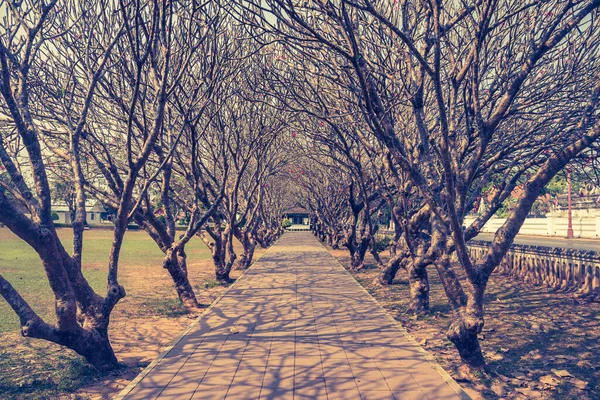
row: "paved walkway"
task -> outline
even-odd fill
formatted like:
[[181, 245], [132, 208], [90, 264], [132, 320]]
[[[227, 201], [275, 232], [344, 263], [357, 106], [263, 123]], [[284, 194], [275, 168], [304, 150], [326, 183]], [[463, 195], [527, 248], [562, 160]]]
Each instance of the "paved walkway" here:
[[169, 351], [153, 363], [118, 396], [128, 399], [386, 399], [453, 399], [468, 398], [456, 383], [438, 366], [428, 360], [428, 356], [414, 341], [308, 232], [294, 232], [286, 234], [219, 300], [198, 319]]

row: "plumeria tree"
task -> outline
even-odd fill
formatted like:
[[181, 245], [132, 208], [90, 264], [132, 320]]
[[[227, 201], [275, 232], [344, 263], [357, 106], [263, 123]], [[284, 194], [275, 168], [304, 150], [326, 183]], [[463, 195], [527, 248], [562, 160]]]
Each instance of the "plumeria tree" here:
[[[99, 370], [111, 369], [118, 365], [108, 337], [108, 326], [112, 309], [126, 294], [118, 279], [119, 256], [132, 204], [132, 195], [138, 179], [161, 132], [165, 105], [165, 85], [157, 87], [156, 116], [146, 135], [134, 139], [139, 147], [135, 149], [131, 124], [115, 124], [127, 146], [127, 166], [120, 182], [124, 187], [118, 203], [113, 242], [108, 259], [107, 293], [104, 297], [95, 292], [82, 274], [83, 237], [86, 214], [85, 164], [82, 158], [86, 137], [102, 130], [93, 120], [102, 76], [116, 72], [127, 61], [114, 56], [120, 49], [127, 49], [136, 62], [131, 66], [139, 78], [149, 63], [149, 54], [158, 54], [159, 48], [168, 48], [170, 37], [167, 31], [172, 22], [172, 8], [156, 4], [142, 8], [140, 3], [121, 4], [116, 10], [113, 3], [79, 2], [62, 2], [60, 7], [54, 2], [2, 2], [1, 7], [9, 13], [3, 21], [5, 34], [0, 41], [1, 91], [2, 95], [1, 112], [6, 116], [0, 149], [0, 159], [10, 178], [2, 183], [0, 191], [0, 221], [35, 250], [40, 258], [54, 295], [56, 320], [54, 324], [44, 321], [5, 279], [0, 278], [0, 292], [20, 318], [22, 335], [55, 342], [78, 352]], [[73, 223], [73, 249], [70, 255], [60, 240], [52, 221], [51, 190], [47, 171], [55, 156], [43, 148], [47, 145], [41, 139], [55, 134], [69, 138], [62, 143], [66, 170], [71, 176], [75, 194], [75, 219]], [[50, 92], [59, 110], [68, 109], [67, 120], [58, 122], [44, 118], [44, 102]], [[43, 83], [45, 71], [69, 70], [69, 86], [48, 86]], [[135, 29], [144, 31], [143, 35], [132, 35]], [[130, 14], [137, 16], [132, 26], [129, 19]], [[62, 54], [59, 61], [50, 54]], [[133, 95], [134, 106], [137, 97]]]
[[[248, 17], [265, 38], [276, 37], [290, 49], [303, 47], [304, 64], [325, 76], [353, 99], [370, 130], [362, 132], [365, 145], [374, 137], [386, 146], [392, 166], [408, 176], [431, 215], [430, 260], [438, 272], [455, 317], [447, 336], [456, 346], [465, 364], [476, 369], [485, 365], [477, 337], [484, 324], [483, 296], [488, 279], [508, 249], [540, 191], [567, 162], [593, 143], [600, 134], [597, 118], [598, 86], [597, 64], [598, 28], [596, 21], [600, 2], [592, 0], [583, 1], [471, 2], [391, 2], [353, 1], [301, 3], [269, 0], [245, 2], [231, 12]], [[524, 182], [525, 187], [505, 225], [497, 233], [486, 257], [482, 260], [471, 260], [466, 244], [512, 192], [515, 185]], [[490, 207], [469, 227], [463, 230], [463, 221], [487, 181], [501, 176]], [[464, 285], [458, 278], [456, 266], [468, 277]], [[458, 264], [450, 264], [451, 254], [457, 254]]]
[[[98, 75], [96, 102], [84, 132], [80, 149], [82, 161], [82, 176], [85, 190], [106, 205], [118, 210], [123, 195], [130, 198], [130, 211], [116, 224], [120, 227], [133, 220], [147, 232], [164, 254], [163, 266], [173, 280], [176, 291], [183, 305], [191, 309], [199, 307], [194, 291], [187, 277], [185, 245], [203, 225], [217, 206], [204, 209], [198, 204], [190, 210], [191, 219], [186, 232], [177, 238], [175, 227], [175, 214], [179, 211], [171, 202], [173, 189], [178, 178], [174, 171], [174, 162], [180, 161], [179, 152], [184, 153], [189, 149], [187, 139], [201, 131], [191, 127], [207, 120], [203, 115], [212, 96], [219, 91], [230, 71], [222, 66], [227, 58], [228, 43], [224, 41], [224, 20], [216, 7], [191, 1], [157, 5], [157, 18], [165, 18], [169, 15], [175, 15], [179, 23], [169, 29], [166, 42], [156, 49], [145, 48], [130, 57], [132, 47], [141, 45], [137, 37], [124, 35], [123, 41], [115, 46], [113, 57], [121, 61], [108, 72]], [[45, 129], [42, 139], [58, 161], [54, 165], [59, 170], [69, 163], [69, 154], [64, 150], [69, 140], [70, 115], [78, 105], [74, 100], [84, 96], [85, 83], [93, 73], [93, 66], [85, 63], [77, 64], [74, 71], [69, 59], [79, 60], [79, 48], [67, 40], [56, 44], [56, 50], [45, 56], [56, 65], [46, 73], [61, 90], [61, 96], [56, 97], [53, 88], [42, 86], [38, 92], [41, 116], [52, 124], [52, 129]], [[140, 179], [128, 188], [123, 181], [133, 163], [132, 154], [147, 152], [146, 164], [138, 172]], [[145, 10], [121, 7], [119, 11], [132, 20]], [[144, 150], [144, 136], [154, 131], [156, 136], [151, 146]], [[197, 199], [195, 190], [202, 187], [192, 181], [179, 180], [190, 183], [190, 199]], [[211, 200], [217, 204], [221, 198], [216, 194]], [[201, 136], [194, 140], [201, 144]]]

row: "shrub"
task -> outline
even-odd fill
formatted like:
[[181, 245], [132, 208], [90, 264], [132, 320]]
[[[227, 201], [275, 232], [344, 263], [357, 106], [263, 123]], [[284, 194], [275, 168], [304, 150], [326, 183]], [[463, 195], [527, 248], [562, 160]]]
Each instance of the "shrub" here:
[[380, 236], [382, 237], [377, 237], [375, 241], [376, 250], [377, 252], [381, 252], [388, 248], [391, 244], [392, 242], [392, 238], [385, 236]]
[[282, 221], [282, 226], [285, 228], [287, 228], [293, 225], [291, 221], [287, 218], [284, 218]]
[[55, 221], [59, 220], [59, 216], [56, 212], [52, 212], [51, 214], [51, 218], [54, 222]]

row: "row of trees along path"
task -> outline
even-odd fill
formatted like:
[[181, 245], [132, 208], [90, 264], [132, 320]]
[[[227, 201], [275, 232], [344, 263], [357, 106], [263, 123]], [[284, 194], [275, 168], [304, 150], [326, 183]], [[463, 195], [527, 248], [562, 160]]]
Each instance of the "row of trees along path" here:
[[[267, 247], [283, 232], [280, 224], [282, 189], [277, 176], [290, 159], [283, 146], [292, 118], [280, 110], [274, 97], [257, 96], [251, 85], [264, 60], [256, 54], [259, 44], [243, 37], [242, 28], [216, 4], [189, 1], [123, 2], [71, 1], [50, 1], [0, 2], [0, 8], [6, 11], [0, 30], [0, 80], [2, 127], [0, 134], [0, 221], [38, 253], [55, 299], [56, 322], [44, 321], [6, 279], [0, 277], [0, 293], [19, 317], [23, 336], [51, 341], [67, 347], [84, 356], [96, 369], [107, 370], [119, 366], [107, 336], [111, 311], [127, 293], [119, 281], [119, 255], [128, 224], [135, 223], [144, 229], [164, 254], [163, 264], [184, 307], [199, 309], [194, 289], [188, 280], [185, 245], [199, 235], [207, 244], [214, 260], [216, 280], [229, 284], [229, 274], [237, 258], [232, 242], [238, 239], [244, 248], [237, 264], [244, 269], [250, 265], [256, 245]], [[108, 268], [106, 294], [96, 293], [82, 274], [86, 209], [91, 198], [115, 210], [113, 243], [107, 258]], [[73, 249], [63, 247], [52, 219], [52, 187], [69, 187], [73, 212]], [[187, 228], [183, 233], [175, 229], [178, 219], [184, 219]]]
[[[229, 9], [238, 21], [248, 21], [259, 40], [274, 51], [273, 67], [265, 74], [270, 89], [286, 107], [303, 116], [297, 150], [306, 153], [306, 163], [289, 171], [296, 179], [312, 216], [315, 234], [334, 248], [342, 245], [350, 251], [351, 268], [360, 269], [369, 250], [381, 268], [380, 284], [390, 284], [400, 267], [408, 270], [412, 312], [425, 313], [429, 310], [429, 275], [432, 269], [439, 275], [454, 318], [447, 332], [465, 364], [476, 371], [486, 367], [478, 339], [485, 322], [484, 298], [487, 282], [512, 243], [539, 193], [567, 164], [585, 160], [581, 169], [589, 171], [595, 167], [597, 141], [600, 136], [599, 103], [600, 88], [598, 51], [600, 27], [596, 22], [600, 1], [450, 2], [391, 1], [291, 2], [282, 0], [247, 1]], [[486, 255], [480, 259], [471, 259], [466, 244], [512, 195], [516, 203], [503, 226], [497, 231]], [[381, 212], [387, 212], [395, 228], [391, 259], [384, 265], [373, 237], [377, 229], [376, 216]], [[465, 217], [484, 196], [490, 205], [466, 228], [463, 224]]]
[[[43, 321], [9, 282], [0, 276], [0, 293], [20, 318], [23, 336], [59, 343], [81, 354], [94, 366], [105, 371], [119, 365], [107, 337], [110, 313], [127, 292], [119, 282], [119, 255], [128, 224], [134, 222], [144, 229], [164, 254], [163, 266], [172, 279], [177, 296], [190, 309], [199, 308], [194, 290], [188, 279], [185, 246], [198, 235], [210, 249], [218, 281], [229, 283], [231, 267], [249, 267], [256, 246], [268, 247], [282, 232], [281, 219], [285, 208], [299, 203], [310, 210], [313, 233], [332, 247], [347, 247], [353, 269], [362, 269], [367, 252], [379, 263], [381, 284], [390, 284], [400, 267], [408, 270], [412, 313], [429, 312], [429, 272], [439, 275], [454, 317], [447, 334], [467, 366], [478, 371], [486, 367], [478, 339], [485, 323], [484, 296], [487, 283], [544, 187], [569, 163], [586, 173], [595, 169], [600, 128], [599, 0], [459, 2], [393, 1], [292, 2], [281, 0], [198, 2], [194, 0], [130, 1], [22, 1], [0, 1], [6, 15], [0, 23], [0, 115], [0, 221], [38, 253], [55, 298], [55, 322]], [[86, 208], [91, 198], [115, 209], [113, 243], [107, 258], [106, 294], [95, 293], [81, 272]], [[71, 188], [73, 215], [73, 249], [63, 247], [52, 219], [52, 190], [57, 184]], [[471, 259], [466, 244], [511, 196], [517, 200], [483, 259]], [[382, 262], [376, 236], [380, 214], [387, 214], [395, 223], [390, 259]], [[462, 222], [484, 196], [489, 206], [466, 228]], [[182, 214], [188, 227], [181, 235], [174, 227]], [[236, 239], [244, 246], [239, 258], [232, 244]]]

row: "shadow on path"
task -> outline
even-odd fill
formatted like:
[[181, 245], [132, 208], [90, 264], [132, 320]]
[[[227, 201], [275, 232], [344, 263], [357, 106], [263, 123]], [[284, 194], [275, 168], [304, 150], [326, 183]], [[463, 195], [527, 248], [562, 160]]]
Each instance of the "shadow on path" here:
[[414, 341], [308, 232], [291, 232], [284, 235], [229, 291], [201, 316], [168, 352], [152, 364], [117, 397], [129, 399], [401, 399], [468, 399], [460, 388]]

